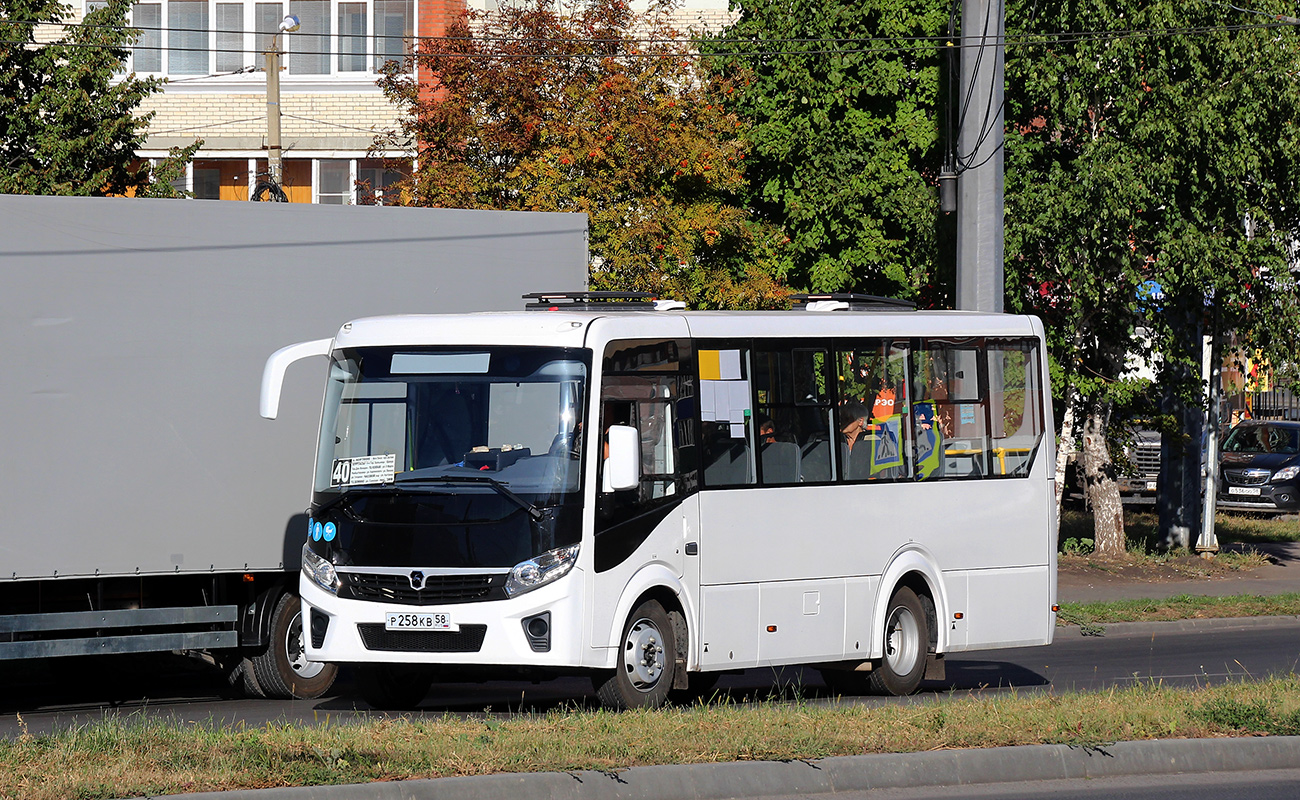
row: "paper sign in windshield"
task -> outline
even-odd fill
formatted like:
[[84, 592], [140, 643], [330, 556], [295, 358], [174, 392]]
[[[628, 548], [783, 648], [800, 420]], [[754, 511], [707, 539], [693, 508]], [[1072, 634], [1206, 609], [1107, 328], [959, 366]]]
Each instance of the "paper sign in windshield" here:
[[334, 460], [331, 472], [331, 486], [382, 484], [393, 482], [395, 476], [396, 454], [381, 454], [376, 455]]

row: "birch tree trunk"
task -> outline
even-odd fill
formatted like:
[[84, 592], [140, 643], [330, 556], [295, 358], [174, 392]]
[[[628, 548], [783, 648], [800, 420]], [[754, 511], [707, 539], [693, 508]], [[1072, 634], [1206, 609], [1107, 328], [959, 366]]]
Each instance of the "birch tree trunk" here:
[[1112, 461], [1106, 439], [1106, 430], [1109, 422], [1110, 406], [1105, 402], [1089, 404], [1084, 422], [1082, 452], [1085, 481], [1094, 516], [1095, 553], [1105, 556], [1121, 556], [1126, 550], [1122, 501], [1116, 477], [1116, 467]]
[[1065, 490], [1066, 470], [1070, 456], [1076, 453], [1077, 449], [1075, 438], [1075, 404], [1072, 396], [1067, 402], [1063, 418], [1056, 464], [1056, 516], [1057, 528], [1059, 532], [1063, 503], [1063, 495]]

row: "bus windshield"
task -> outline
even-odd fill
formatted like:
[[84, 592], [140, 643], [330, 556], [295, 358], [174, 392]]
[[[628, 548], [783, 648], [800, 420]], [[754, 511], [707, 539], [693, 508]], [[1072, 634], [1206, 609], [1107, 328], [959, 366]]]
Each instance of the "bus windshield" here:
[[580, 491], [581, 420], [589, 357], [579, 350], [527, 347], [440, 348], [376, 347], [335, 351], [331, 365], [324, 406], [314, 488], [317, 493], [335, 494], [352, 489], [499, 495], [509, 500], [502, 509], [558, 504]]

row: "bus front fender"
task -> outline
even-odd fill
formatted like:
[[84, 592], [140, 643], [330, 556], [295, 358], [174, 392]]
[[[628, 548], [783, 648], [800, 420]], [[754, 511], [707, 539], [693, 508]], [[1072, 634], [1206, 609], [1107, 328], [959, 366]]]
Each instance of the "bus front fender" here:
[[[694, 600], [687, 592], [681, 580], [673, 570], [664, 564], [651, 564], [638, 571], [630, 578], [620, 595], [605, 644], [606, 659], [605, 668], [612, 669], [617, 666], [618, 644], [623, 634], [623, 629], [636, 605], [647, 596], [672, 594], [679, 605], [687, 623], [688, 645], [687, 669], [698, 668], [699, 663], [698, 630], [693, 621], [698, 618]], [[666, 608], [671, 612], [674, 608]]]

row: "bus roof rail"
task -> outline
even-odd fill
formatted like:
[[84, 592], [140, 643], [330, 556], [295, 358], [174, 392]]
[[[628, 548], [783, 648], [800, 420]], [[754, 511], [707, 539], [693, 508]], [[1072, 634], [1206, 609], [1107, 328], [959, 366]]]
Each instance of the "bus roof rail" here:
[[525, 294], [522, 298], [529, 301], [526, 305], [526, 310], [590, 310], [613, 311], [660, 311], [685, 310], [685, 304], [679, 301], [655, 299], [654, 294], [642, 292], [583, 291], [573, 292], [545, 292]]
[[803, 310], [815, 312], [836, 311], [846, 310], [851, 311], [914, 311], [916, 307], [915, 303], [899, 299], [856, 293], [823, 293], [815, 294], [791, 294], [795, 310]]

